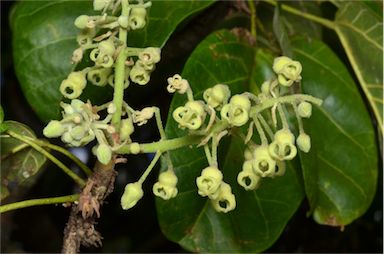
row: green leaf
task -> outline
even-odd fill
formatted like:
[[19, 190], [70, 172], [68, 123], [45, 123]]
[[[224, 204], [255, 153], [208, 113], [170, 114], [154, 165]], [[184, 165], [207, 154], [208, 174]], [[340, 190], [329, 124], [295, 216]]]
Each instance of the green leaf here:
[[4, 112], [2, 107], [0, 104], [0, 133], [1, 133], [8, 129], [7, 125], [3, 122], [4, 120]]
[[[82, 14], [92, 14], [92, 1], [77, 1], [58, 0], [54, 1], [23, 1], [18, 3], [11, 14], [11, 21], [13, 33], [13, 52], [16, 74], [21, 85], [23, 92], [32, 108], [43, 121], [60, 118], [60, 108], [59, 103], [63, 98], [59, 91], [60, 82], [75, 68], [70, 63], [73, 50], [77, 48], [76, 37], [78, 30], [73, 24], [75, 18]], [[153, 1], [147, 28], [140, 32], [129, 33], [128, 44], [138, 46], [163, 46], [178, 24], [188, 17], [212, 4], [212, 1]], [[101, 88], [89, 85], [84, 92], [92, 102], [100, 102], [111, 99], [112, 88]]]
[[346, 68], [337, 56], [322, 42], [315, 40], [309, 41], [302, 38], [292, 41], [294, 57], [301, 62], [303, 67], [302, 80], [302, 88], [303, 92], [323, 99], [323, 106], [314, 108], [310, 120], [304, 120], [305, 128], [312, 140], [312, 147], [309, 154], [300, 153], [307, 195], [316, 221], [321, 224], [336, 226], [345, 226], [363, 214], [368, 208], [374, 196], [376, 188], [378, 164], [377, 149], [372, 122], [358, 89]]
[[[1, 200], [8, 196], [8, 193], [14, 191], [16, 188], [29, 186], [33, 183], [38, 173], [46, 161], [46, 157], [34, 149], [28, 146], [24, 143], [12, 137], [1, 137], [1, 144]], [[17, 134], [33, 138], [37, 138], [30, 128], [21, 123], [13, 121], [4, 121], [10, 129]]]
[[[288, 221], [300, 204], [304, 194], [300, 180], [300, 174], [293, 167], [289, 167], [285, 176], [274, 179], [265, 179], [259, 189], [255, 191], [246, 191], [238, 185], [236, 179], [244, 161], [243, 156], [244, 143], [236, 137], [226, 137], [219, 148], [219, 168], [223, 171], [224, 181], [231, 185], [237, 204], [236, 209], [226, 214], [218, 213], [213, 209], [209, 200], [198, 195], [195, 181], [203, 169], [208, 166], [204, 152], [201, 148], [183, 148], [171, 152], [171, 159], [175, 168], [175, 172], [179, 179], [178, 184], [179, 194], [173, 199], [166, 201], [157, 199], [157, 207], [160, 225], [166, 236], [188, 250], [195, 252], [260, 252], [272, 245], [278, 238]], [[207, 37], [194, 51], [186, 64], [182, 76], [189, 80], [196, 98], [201, 100], [203, 90], [218, 83], [227, 84], [230, 88], [233, 95], [249, 89], [249, 83], [253, 84], [252, 90], [259, 90], [255, 85], [261, 85], [263, 76], [270, 77], [272, 56], [261, 50], [257, 51], [248, 45], [243, 43], [234, 35], [226, 30], [222, 30]], [[170, 113], [167, 121], [166, 130], [167, 138], [179, 137], [187, 133], [178, 128]], [[170, 112], [178, 106], [184, 104], [186, 100], [185, 96], [174, 95]]]
[[379, 125], [379, 129], [382, 134], [383, 122], [383, 57], [383, 27], [382, 18], [364, 4], [357, 2], [342, 3], [336, 15], [335, 24], [335, 28], [349, 59], [353, 69], [368, 100], [371, 106]]

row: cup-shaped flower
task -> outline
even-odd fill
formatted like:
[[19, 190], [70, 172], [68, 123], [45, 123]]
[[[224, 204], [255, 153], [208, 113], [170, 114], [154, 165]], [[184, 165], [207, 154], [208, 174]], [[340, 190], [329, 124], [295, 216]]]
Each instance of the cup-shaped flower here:
[[248, 98], [244, 95], [234, 95], [231, 99], [229, 103], [229, 104], [224, 105], [220, 113], [222, 118], [227, 120], [231, 125], [237, 126], [241, 126], [245, 124], [249, 119], [249, 112], [251, 105], [251, 103]]
[[140, 52], [138, 56], [141, 61], [142, 64], [149, 66], [153, 65], [159, 62], [160, 60], [160, 56], [161, 52], [160, 48], [150, 47], [146, 48], [144, 50]]
[[92, 70], [87, 73], [87, 79], [93, 84], [97, 86], [104, 86], [107, 84], [109, 75], [111, 72], [112, 71], [111, 68], [99, 68], [101, 69], [96, 69]]
[[218, 195], [216, 199], [211, 200], [213, 206], [216, 211], [226, 213], [235, 209], [236, 207], [236, 200], [234, 194], [232, 193], [230, 185], [224, 182], [220, 185], [220, 187], [218, 191]]
[[196, 182], [198, 189], [198, 194], [204, 197], [207, 196], [211, 198], [212, 199], [216, 198], [218, 194], [218, 190], [221, 184], [223, 179], [223, 175], [221, 171], [216, 167], [212, 166], [209, 166], [202, 170], [201, 174], [202, 175], [196, 178]]
[[268, 149], [268, 146], [258, 146], [254, 151], [254, 159], [252, 162], [254, 172], [258, 175], [262, 177], [271, 177], [275, 174], [276, 162], [271, 156]]
[[304, 133], [300, 133], [296, 141], [298, 148], [302, 151], [306, 153], [308, 153], [311, 147], [311, 141], [310, 136]]
[[160, 197], [165, 200], [169, 200], [177, 195], [178, 191], [176, 187], [178, 179], [173, 170], [168, 170], [164, 172], [163, 172], [159, 175], [159, 179], [157, 183], [154, 184], [153, 188], [153, 192], [156, 196]]
[[312, 107], [311, 103], [303, 101], [304, 102], [299, 103], [298, 108], [298, 112], [299, 116], [305, 118], [309, 118], [311, 116], [312, 112]]
[[112, 151], [109, 145], [102, 143], [101, 144], [100, 143], [96, 149], [96, 154], [97, 158], [101, 163], [105, 165], [109, 163], [112, 157]]
[[283, 86], [290, 86], [295, 82], [301, 80], [301, 76], [300, 76], [302, 69], [300, 62], [296, 61], [284, 56], [279, 57], [275, 58], [274, 62], [273, 67], [274, 72], [278, 75], [278, 79], [279, 83]]
[[297, 149], [295, 145], [294, 144], [295, 137], [294, 136], [289, 129], [282, 129], [278, 131], [277, 131], [274, 136], [274, 140], [269, 146], [269, 152], [274, 159], [279, 160], [289, 160], [293, 159], [296, 155], [297, 153]]
[[141, 7], [136, 7], [131, 10], [128, 20], [129, 27], [133, 30], [139, 29], [143, 28], [146, 24], [146, 14], [147, 12], [145, 8]]
[[181, 106], [175, 109], [172, 115], [176, 122], [178, 122], [179, 126], [182, 128], [187, 128], [191, 130], [195, 130], [199, 129], [202, 125], [205, 119], [206, 115], [206, 113], [204, 109], [203, 102], [199, 101], [190, 101], [185, 104], [185, 106]]
[[65, 129], [63, 125], [60, 121], [55, 120], [51, 120], [48, 125], [44, 128], [43, 132], [44, 136], [45, 136], [49, 138], [58, 137], [62, 135], [64, 133]]
[[69, 99], [74, 99], [80, 96], [82, 92], [86, 85], [86, 80], [85, 75], [83, 72], [79, 71], [80, 72], [74, 72], [70, 73], [67, 79], [63, 80], [60, 86], [60, 91], [64, 97], [68, 98]]
[[168, 84], [167, 88], [168, 92], [173, 93], [177, 91], [178, 93], [183, 94], [186, 92], [189, 87], [189, 84], [187, 80], [182, 78], [179, 74], [175, 74], [174, 76], [167, 79]]
[[218, 84], [213, 87], [208, 89], [203, 93], [203, 97], [207, 104], [213, 108], [216, 108], [221, 109], [221, 107], [227, 103], [231, 93], [227, 85], [219, 84]]
[[261, 178], [253, 171], [253, 161], [251, 160], [247, 160], [249, 161], [245, 161], [243, 165], [243, 170], [238, 174], [237, 178], [237, 182], [246, 190], [252, 190], [256, 189], [259, 185], [260, 181]]
[[141, 183], [137, 182], [134, 183], [126, 184], [124, 192], [121, 198], [121, 203], [122, 209], [127, 210], [131, 208], [136, 205], [138, 201], [142, 198], [144, 193], [143, 192]]
[[104, 54], [112, 56], [115, 52], [115, 46], [113, 41], [111, 40], [106, 40], [102, 41], [98, 44], [99, 54]]
[[132, 67], [132, 68], [129, 75], [132, 81], [140, 85], [144, 85], [148, 83], [150, 79], [150, 76], [148, 71], [144, 69], [144, 67], [140, 65], [136, 64]]

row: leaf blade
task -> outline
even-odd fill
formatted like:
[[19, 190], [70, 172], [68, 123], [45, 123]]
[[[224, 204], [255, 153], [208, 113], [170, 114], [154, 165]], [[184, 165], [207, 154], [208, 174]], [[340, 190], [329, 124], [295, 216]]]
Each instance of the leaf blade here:
[[305, 187], [315, 219], [318, 223], [336, 226], [345, 226], [363, 214], [369, 206], [375, 193], [377, 178], [377, 150], [372, 123], [359, 92], [346, 68], [332, 51], [323, 43], [315, 40], [311, 42], [301, 38], [293, 41], [293, 50], [295, 58], [303, 64], [303, 77], [302, 86], [303, 92], [323, 99], [323, 104], [320, 108], [316, 107], [310, 120], [305, 121], [306, 126], [313, 143], [311, 153], [300, 156], [303, 170]]
[[383, 53], [383, 37], [382, 33], [383, 27], [382, 19], [373, 11], [364, 4], [356, 2], [348, 2], [341, 5], [336, 15], [335, 24], [335, 29], [346, 52], [355, 73], [366, 96], [371, 106], [378, 123], [381, 134], [383, 130], [383, 80], [383, 59], [380, 57]]

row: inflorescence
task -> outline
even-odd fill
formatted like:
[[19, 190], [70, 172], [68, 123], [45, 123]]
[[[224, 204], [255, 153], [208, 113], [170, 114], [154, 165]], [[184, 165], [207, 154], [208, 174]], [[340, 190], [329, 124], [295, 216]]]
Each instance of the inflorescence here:
[[[224, 181], [217, 157], [218, 147], [221, 139], [227, 135], [238, 135], [246, 145], [242, 168], [237, 177], [238, 184], [250, 191], [258, 188], [262, 179], [285, 175], [285, 162], [295, 158], [298, 149], [306, 153], [311, 149], [311, 143], [309, 135], [305, 133], [301, 118], [310, 118], [312, 111], [312, 103], [320, 105], [322, 100], [303, 94], [288, 94], [288, 88], [300, 82], [302, 67], [300, 63], [282, 55], [274, 60], [273, 67], [276, 77], [263, 83], [259, 94], [255, 95], [248, 92], [232, 95], [228, 85], [218, 84], [204, 91], [202, 100], [195, 100], [192, 90], [188, 82], [177, 74], [169, 78], [167, 90], [171, 93], [187, 94], [187, 102], [173, 111], [172, 115], [180, 128], [188, 131], [187, 135], [200, 137], [198, 146], [204, 148], [208, 163], [196, 180], [197, 192], [200, 196], [209, 198], [215, 210], [226, 213], [236, 208], [236, 199], [229, 184]], [[75, 20], [75, 24], [80, 30], [77, 40], [79, 47], [73, 52], [72, 61], [77, 64], [87, 55], [94, 64], [81, 70], [74, 71], [61, 83], [60, 90], [63, 96], [71, 101], [67, 103], [61, 102], [63, 120], [53, 120], [44, 128], [44, 136], [49, 137], [59, 137], [70, 146], [84, 146], [96, 139], [97, 143], [92, 150], [102, 164], [109, 164], [120, 152], [122, 147], [126, 148], [124, 153], [138, 154], [143, 151], [140, 144], [132, 141], [131, 136], [135, 129], [135, 125], [142, 126], [155, 116], [162, 142], [167, 139], [161, 122], [159, 108], [149, 107], [136, 111], [123, 101], [120, 109], [114, 101], [98, 106], [92, 105], [90, 101], [83, 102], [79, 98], [88, 83], [98, 86], [112, 85], [116, 91], [115, 80], [121, 80], [123, 89], [127, 89], [131, 82], [144, 85], [149, 82], [151, 73], [160, 59], [160, 49], [155, 47], [141, 48], [132, 48], [126, 46], [126, 32], [143, 28], [146, 24], [147, 9], [151, 6], [151, 2], [138, 1], [132, 4], [125, 0], [118, 1], [110, 0], [94, 0], [94, 10], [102, 12], [100, 16], [91, 16], [81, 15]], [[122, 209], [128, 209], [134, 206], [143, 196], [142, 184], [163, 153], [168, 169], [160, 173], [158, 180], [153, 186], [153, 194], [165, 200], [173, 198], [179, 193], [177, 187], [178, 181], [168, 151], [164, 151], [159, 148], [153, 160], [140, 179], [136, 182], [127, 184], [121, 199]], [[289, 128], [285, 108], [289, 104], [294, 110], [298, 123], [299, 134], [296, 138]], [[114, 124], [113, 117], [120, 111], [118, 124]], [[241, 126], [249, 127], [245, 135], [241, 133]], [[121, 15], [115, 16], [120, 9]], [[118, 64], [121, 59], [123, 64]]]

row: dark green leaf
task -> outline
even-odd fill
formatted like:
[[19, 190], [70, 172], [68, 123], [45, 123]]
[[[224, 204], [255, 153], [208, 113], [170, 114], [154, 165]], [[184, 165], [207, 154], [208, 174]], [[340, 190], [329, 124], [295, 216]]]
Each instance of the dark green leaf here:
[[[45, 121], [58, 118], [60, 111], [59, 103], [63, 98], [58, 89], [62, 80], [66, 78], [73, 68], [70, 62], [73, 50], [77, 47], [75, 38], [78, 31], [73, 24], [76, 17], [82, 14], [92, 14], [92, 1], [75, 1], [57, 0], [55, 1], [23, 1], [17, 4], [11, 15], [11, 21], [13, 33], [13, 51], [16, 73], [24, 93], [29, 103], [40, 118]], [[148, 26], [144, 31], [131, 33], [128, 40], [130, 45], [151, 46], [163, 46], [178, 24], [186, 18], [210, 5], [213, 1], [153, 1]], [[92, 89], [87, 88], [85, 92], [93, 102], [111, 99], [111, 88], [107, 90], [92, 86]]]
[[7, 130], [8, 127], [7, 126], [3, 121], [4, 121], [4, 112], [2, 107], [0, 104], [0, 133], [5, 132], [3, 131]]
[[[235, 137], [227, 137], [219, 148], [219, 167], [224, 175], [224, 181], [230, 184], [236, 197], [237, 205], [236, 209], [226, 214], [216, 212], [212, 207], [209, 200], [198, 195], [195, 180], [200, 174], [202, 169], [208, 166], [204, 152], [201, 148], [197, 149], [183, 148], [172, 152], [171, 157], [179, 180], [178, 185], [179, 193], [175, 198], [168, 201], [158, 200], [157, 205], [160, 224], [166, 236], [191, 251], [198, 252], [256, 252], [263, 251], [274, 243], [284, 228], [287, 222], [298, 207], [304, 195], [298, 171], [290, 167], [285, 176], [274, 179], [265, 179], [258, 190], [249, 192], [245, 190], [237, 184], [236, 178], [243, 164], [243, 153], [244, 145], [242, 141]], [[233, 95], [249, 89], [249, 84], [252, 84], [252, 90], [257, 91], [263, 80], [270, 77], [272, 56], [261, 50], [256, 53], [254, 48], [240, 42], [238, 38], [226, 30], [215, 33], [206, 38], [195, 50], [189, 59], [184, 69], [182, 76], [188, 79], [197, 98], [201, 100], [203, 90], [216, 84], [221, 83], [229, 85]], [[168, 138], [184, 136], [186, 132], [179, 129], [169, 113], [166, 129]], [[171, 107], [170, 112], [177, 106], [185, 103], [185, 96], [175, 95]]]
[[[1, 188], [2, 192], [1, 199], [5, 198], [7, 193], [11, 192], [15, 189], [22, 186], [27, 186], [33, 183], [35, 177], [46, 161], [46, 157], [34, 149], [28, 146], [24, 143], [12, 137], [1, 137]], [[13, 121], [4, 121], [10, 129], [17, 134], [29, 137], [36, 138], [35, 134], [26, 125]]]
[[358, 89], [343, 63], [337, 57], [324, 43], [315, 40], [297, 39], [292, 42], [294, 57], [303, 64], [302, 83], [303, 92], [323, 99], [323, 106], [314, 108], [311, 120], [305, 120], [305, 127], [312, 140], [312, 148], [309, 154], [301, 154], [302, 165], [307, 195], [314, 213], [314, 218], [318, 223], [339, 226], [347, 225], [360, 216], [367, 210], [374, 196], [376, 188], [378, 162], [374, 131], [371, 120]]
[[340, 7], [336, 15], [335, 26], [336, 31], [341, 41], [349, 59], [353, 69], [368, 100], [372, 108], [378, 123], [380, 131], [382, 131], [383, 125], [383, 58], [383, 27], [382, 18], [364, 4], [357, 2], [343, 2]]

